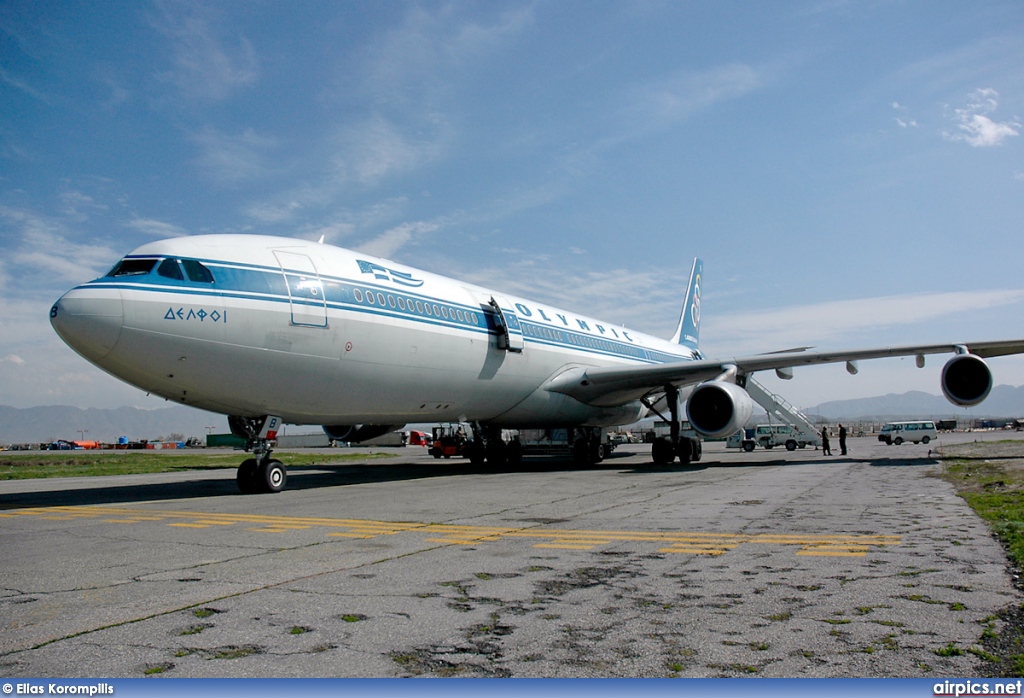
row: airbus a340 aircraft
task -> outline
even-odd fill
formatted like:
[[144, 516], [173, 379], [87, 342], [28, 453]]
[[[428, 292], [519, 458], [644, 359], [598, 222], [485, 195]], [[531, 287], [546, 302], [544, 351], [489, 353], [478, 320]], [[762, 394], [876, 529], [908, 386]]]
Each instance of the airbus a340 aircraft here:
[[681, 406], [697, 433], [714, 438], [733, 433], [751, 417], [753, 401], [744, 389], [749, 374], [774, 369], [784, 378], [798, 365], [846, 362], [853, 372], [856, 360], [916, 354], [919, 367], [927, 354], [954, 353], [942, 370], [941, 387], [948, 400], [964, 407], [982, 402], [992, 387], [992, 375], [983, 358], [1024, 352], [1024, 340], [897, 347], [826, 353], [792, 351], [723, 359], [708, 359], [698, 351], [702, 262], [694, 262], [678, 326], [671, 340], [664, 340], [589, 317], [326, 244], [259, 235], [211, 235], [170, 239], [142, 245], [117, 263], [105, 276], [70, 290], [51, 308], [51, 323], [63, 340], [87, 360], [130, 384], [173, 401], [228, 415], [233, 432], [245, 437], [253, 456], [240, 465], [237, 480], [242, 492], [272, 492], [284, 488], [287, 473], [268, 447], [281, 423], [322, 425], [333, 438], [357, 443], [413, 422], [470, 421], [474, 434], [472, 460], [499, 464], [522, 457], [517, 441], [503, 442], [502, 428], [574, 428], [574, 456], [585, 462], [600, 460], [600, 428], [634, 423], [651, 411], [668, 410], [672, 436], [654, 442], [651, 455], [658, 464], [700, 458], [700, 441], [679, 436]]

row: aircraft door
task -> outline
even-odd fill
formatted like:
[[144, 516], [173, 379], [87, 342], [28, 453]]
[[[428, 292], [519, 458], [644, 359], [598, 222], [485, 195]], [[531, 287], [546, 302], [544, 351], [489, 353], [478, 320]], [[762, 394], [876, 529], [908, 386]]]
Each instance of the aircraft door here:
[[498, 334], [498, 348], [511, 352], [518, 353], [523, 352], [525, 344], [522, 327], [518, 317], [507, 300], [499, 296], [491, 296], [488, 303], [495, 312], [494, 320]]
[[273, 251], [284, 274], [289, 295], [291, 314], [291, 321], [293, 325], [313, 327], [327, 327], [326, 301], [323, 284], [312, 260], [307, 255], [278, 250]]

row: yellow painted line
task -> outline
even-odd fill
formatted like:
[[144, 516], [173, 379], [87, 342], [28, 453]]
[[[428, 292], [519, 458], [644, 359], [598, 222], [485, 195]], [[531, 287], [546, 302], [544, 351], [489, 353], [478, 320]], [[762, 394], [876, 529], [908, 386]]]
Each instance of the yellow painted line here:
[[711, 554], [716, 555], [724, 553], [738, 546], [738, 544], [714, 545], [697, 545], [678, 544], [668, 547], [659, 549], [659, 552], [674, 553], [697, 554]]
[[591, 547], [610, 544], [610, 541], [606, 540], [594, 540], [565, 538], [557, 538], [549, 543], [553, 545], [579, 545]]
[[471, 545], [479, 543], [479, 539], [466, 540], [453, 538], [451, 539], [424, 539], [428, 542], [434, 542], [447, 544], [464, 545]]
[[0, 517], [33, 516], [56, 520], [93, 519], [114, 523], [155, 522], [182, 528], [200, 528], [244, 524], [245, 530], [278, 533], [316, 528], [328, 529], [327, 536], [356, 539], [364, 539], [407, 532], [423, 533], [427, 542], [455, 545], [471, 545], [511, 538], [533, 540], [535, 547], [572, 549], [587, 549], [622, 542], [658, 544], [658, 552], [678, 554], [721, 555], [738, 546], [748, 544], [798, 547], [796, 554], [806, 556], [863, 556], [873, 549], [901, 544], [901, 537], [894, 535], [798, 534], [735, 534], [710, 532], [624, 531], [551, 529], [540, 526], [525, 528], [383, 521], [320, 517], [295, 517], [238, 513], [234, 514], [187, 511], [167, 511], [109, 506], [57, 506], [31, 508], [0, 513]]
[[840, 556], [865, 557], [870, 548], [867, 546], [846, 546], [824, 545], [811, 545], [803, 548], [797, 551], [796, 555], [811, 556]]

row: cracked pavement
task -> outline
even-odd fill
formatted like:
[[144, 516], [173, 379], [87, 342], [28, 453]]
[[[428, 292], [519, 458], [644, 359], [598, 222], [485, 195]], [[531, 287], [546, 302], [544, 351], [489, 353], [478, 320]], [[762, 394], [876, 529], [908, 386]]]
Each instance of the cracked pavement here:
[[548, 460], [529, 462], [515, 471], [479, 472], [460, 462], [437, 462], [410, 448], [388, 461], [291, 469], [288, 490], [277, 495], [237, 495], [233, 471], [1, 482], [0, 491], [0, 674], [11, 677], [262, 677], [382, 677], [427, 676], [531, 677], [808, 676], [922, 677], [976, 674], [981, 660], [971, 652], [998, 610], [1019, 602], [1002, 550], [985, 526], [937, 475], [940, 466], [925, 446], [888, 447], [866, 438], [850, 440], [851, 457], [827, 457], [815, 450], [735, 452], [708, 443], [703, 462], [687, 468], [650, 466], [646, 445], [621, 448], [600, 467], [586, 471]]

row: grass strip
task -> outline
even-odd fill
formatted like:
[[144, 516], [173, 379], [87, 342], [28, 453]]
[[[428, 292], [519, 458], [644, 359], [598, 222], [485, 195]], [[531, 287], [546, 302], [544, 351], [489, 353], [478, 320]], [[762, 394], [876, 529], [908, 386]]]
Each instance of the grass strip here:
[[[1005, 440], [994, 442], [978, 442], [945, 446], [942, 453], [943, 477], [955, 487], [958, 493], [979, 516], [988, 523], [993, 533], [1004, 547], [1019, 584], [1020, 574], [1024, 567], [1024, 440]], [[985, 661], [993, 677], [1024, 677], [1024, 606], [1010, 606], [997, 614], [1003, 625], [998, 631], [993, 629], [994, 623], [990, 622], [983, 633], [980, 642], [985, 651], [974, 653]]]
[[[137, 451], [65, 451], [14, 455], [5, 453], [0, 458], [0, 480], [140, 474], [233, 468], [252, 455], [237, 451], [181, 451], [157, 452]], [[393, 457], [398, 454], [372, 452], [364, 453], [347, 453], [332, 451], [321, 453], [289, 453], [277, 451], [273, 456], [287, 466], [336, 465], [357, 461]]]

